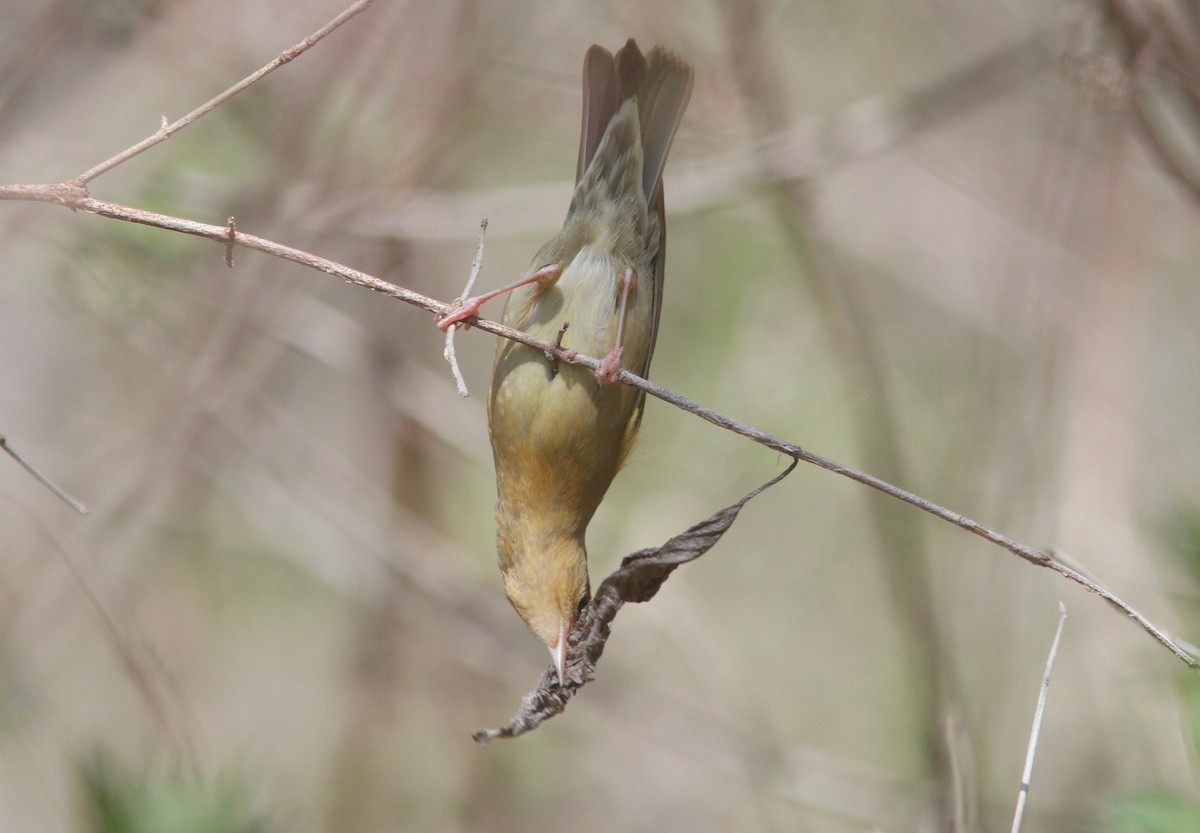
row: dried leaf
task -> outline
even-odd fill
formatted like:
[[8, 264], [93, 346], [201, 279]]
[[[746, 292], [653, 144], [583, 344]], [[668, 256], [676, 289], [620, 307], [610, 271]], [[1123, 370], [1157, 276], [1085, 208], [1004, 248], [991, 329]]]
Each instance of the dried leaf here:
[[624, 558], [620, 566], [600, 584], [569, 637], [565, 683], [559, 686], [553, 666], [541, 675], [536, 688], [524, 697], [517, 712], [506, 727], [477, 730], [472, 736], [479, 742], [518, 736], [536, 728], [544, 721], [562, 712], [570, 699], [582, 687], [595, 678], [595, 668], [610, 634], [610, 625], [625, 602], [649, 602], [676, 568], [700, 557], [716, 544], [731, 526], [746, 503], [790, 474], [798, 462], [794, 460], [783, 472], [750, 492], [738, 501], [655, 548], [643, 549]]

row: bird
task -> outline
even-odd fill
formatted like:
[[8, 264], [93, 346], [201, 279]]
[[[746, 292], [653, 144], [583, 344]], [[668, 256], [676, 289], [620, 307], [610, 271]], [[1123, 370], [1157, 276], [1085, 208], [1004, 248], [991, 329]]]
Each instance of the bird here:
[[562, 230], [542, 247], [517, 281], [493, 291], [452, 303], [436, 321], [441, 329], [470, 322], [485, 301], [506, 293], [501, 323], [582, 354], [601, 358], [597, 369], [559, 362], [546, 353], [506, 339], [498, 341], [488, 402], [488, 421], [497, 483], [497, 554], [506, 596], [521, 618], [549, 649], [560, 686], [565, 684], [567, 640], [590, 596], [585, 534], [587, 526], [628, 455], [640, 427], [645, 400], [643, 391], [618, 382], [622, 367], [646, 377], [655, 346], [662, 304], [665, 251], [663, 168], [691, 94], [695, 71], [688, 63], [660, 46], [644, 54], [632, 38], [614, 54], [598, 44], [590, 47], [584, 57], [582, 125], [574, 191]]

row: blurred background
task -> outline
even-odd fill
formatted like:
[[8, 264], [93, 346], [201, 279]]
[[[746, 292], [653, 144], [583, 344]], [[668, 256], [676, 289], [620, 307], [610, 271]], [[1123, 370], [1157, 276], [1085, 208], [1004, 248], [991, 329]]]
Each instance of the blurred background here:
[[[545, 651], [506, 604], [495, 565], [492, 473], [484, 413], [494, 339], [474, 330], [456, 339], [472, 397], [458, 398], [429, 314], [286, 262], [239, 250], [232, 270], [214, 243], [31, 203], [0, 204], [0, 433], [93, 511], [82, 518], [0, 455], [0, 831], [521, 831], [551, 829], [802, 831], [1007, 830], [1018, 791], [1028, 732], [1060, 600], [1071, 613], [1050, 691], [1025, 828], [1116, 833], [1200, 830], [1196, 675], [1103, 601], [968, 534], [821, 470], [805, 467], [753, 502], [713, 552], [676, 573], [654, 601], [621, 612], [595, 682], [535, 734], [481, 747], [469, 732], [505, 722], [546, 665]], [[308, 250], [446, 301], [462, 292], [481, 219], [491, 220], [480, 289], [512, 281], [566, 214], [577, 151], [581, 60], [588, 45], [664, 44], [696, 65], [695, 91], [665, 174], [670, 237], [665, 306], [652, 378], [717, 409], [942, 503], [1033, 546], [1050, 546], [1181, 638], [1200, 639], [1200, 234], [1200, 16], [1191, 2], [916, 1], [379, 2], [314, 48], [173, 138], [91, 183], [94, 196], [245, 231]], [[197, 106], [317, 29], [344, 7], [338, 0], [1, 0], [0, 182], [57, 182], [74, 176]], [[660, 543], [781, 470], [781, 457], [651, 399], [638, 449], [588, 531], [593, 583], [630, 551]]]

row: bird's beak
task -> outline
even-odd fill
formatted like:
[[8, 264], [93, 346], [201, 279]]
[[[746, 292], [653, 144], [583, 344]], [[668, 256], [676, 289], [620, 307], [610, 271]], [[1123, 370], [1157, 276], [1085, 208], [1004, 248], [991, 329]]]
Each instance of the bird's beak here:
[[558, 675], [559, 684], [561, 688], [565, 683], [565, 666], [569, 626], [568, 622], [563, 622], [560, 627], [557, 644], [550, 649], [551, 657]]

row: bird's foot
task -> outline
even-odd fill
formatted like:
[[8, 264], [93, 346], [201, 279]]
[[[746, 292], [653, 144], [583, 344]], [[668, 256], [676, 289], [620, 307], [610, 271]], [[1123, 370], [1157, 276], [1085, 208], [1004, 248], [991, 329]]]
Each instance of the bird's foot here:
[[599, 382], [609, 384], [616, 383], [619, 379], [621, 369], [620, 362], [622, 347], [619, 345], [615, 345], [601, 361], [595, 371], [595, 377]]
[[436, 319], [436, 326], [443, 331], [447, 331], [456, 324], [465, 322], [464, 327], [470, 326], [467, 320], [474, 317], [478, 314], [482, 304], [488, 299], [482, 296], [474, 296], [469, 298], [459, 298], [452, 301]]

